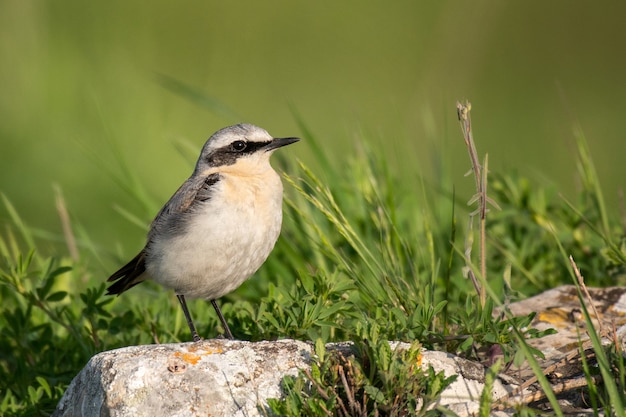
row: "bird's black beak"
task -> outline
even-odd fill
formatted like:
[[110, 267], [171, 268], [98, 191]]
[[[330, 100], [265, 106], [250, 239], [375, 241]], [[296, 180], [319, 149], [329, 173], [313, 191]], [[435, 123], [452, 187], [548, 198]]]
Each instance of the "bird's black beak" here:
[[296, 142], [300, 140], [299, 138], [293, 137], [289, 137], [287, 138], [274, 138], [271, 142], [267, 144], [266, 149], [267, 151], [276, 149]]

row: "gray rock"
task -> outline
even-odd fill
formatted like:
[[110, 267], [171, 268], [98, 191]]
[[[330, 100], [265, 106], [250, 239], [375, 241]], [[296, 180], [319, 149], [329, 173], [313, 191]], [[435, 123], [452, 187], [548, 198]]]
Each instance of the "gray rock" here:
[[238, 341], [208, 340], [196, 343], [134, 346], [101, 353], [93, 357], [72, 382], [54, 412], [54, 417], [95, 416], [178, 416], [249, 416], [262, 415], [257, 407], [263, 407], [267, 398], [281, 398], [280, 382], [285, 375], [296, 375], [299, 368], [307, 367], [313, 348], [307, 343], [290, 340], [254, 343]]

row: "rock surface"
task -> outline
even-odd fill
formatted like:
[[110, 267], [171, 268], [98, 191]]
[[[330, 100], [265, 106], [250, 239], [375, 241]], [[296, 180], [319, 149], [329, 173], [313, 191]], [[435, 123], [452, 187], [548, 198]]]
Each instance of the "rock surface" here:
[[134, 346], [101, 353], [93, 357], [85, 367], [72, 382], [58, 406], [53, 416], [159, 416], [248, 416], [261, 415], [256, 406], [264, 404], [266, 398], [277, 398], [281, 397], [280, 382], [285, 375], [296, 375], [299, 368], [306, 367], [312, 351], [309, 344], [291, 340], [252, 343], [238, 341], [208, 340], [194, 343]]

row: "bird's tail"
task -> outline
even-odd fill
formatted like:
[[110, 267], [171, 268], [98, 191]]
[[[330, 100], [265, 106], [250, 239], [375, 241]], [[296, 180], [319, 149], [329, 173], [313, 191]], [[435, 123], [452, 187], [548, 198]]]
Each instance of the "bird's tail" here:
[[145, 252], [142, 251], [128, 263], [108, 278], [107, 282], [112, 282], [114, 283], [107, 288], [107, 295], [120, 294], [145, 280], [144, 273], [146, 269], [145, 264]]

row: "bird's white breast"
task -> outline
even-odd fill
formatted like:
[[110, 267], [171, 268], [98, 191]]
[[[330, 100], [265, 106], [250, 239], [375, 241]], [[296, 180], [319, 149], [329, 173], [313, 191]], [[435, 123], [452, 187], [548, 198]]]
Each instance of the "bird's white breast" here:
[[282, 185], [278, 174], [271, 169], [262, 175], [244, 177], [224, 173], [212, 192], [210, 199], [198, 205], [186, 219], [186, 227], [183, 233], [177, 233], [151, 243], [146, 261], [147, 273], [156, 281], [187, 297], [193, 298], [216, 299], [236, 289], [258, 269], [268, 257], [279, 235], [282, 221]]

